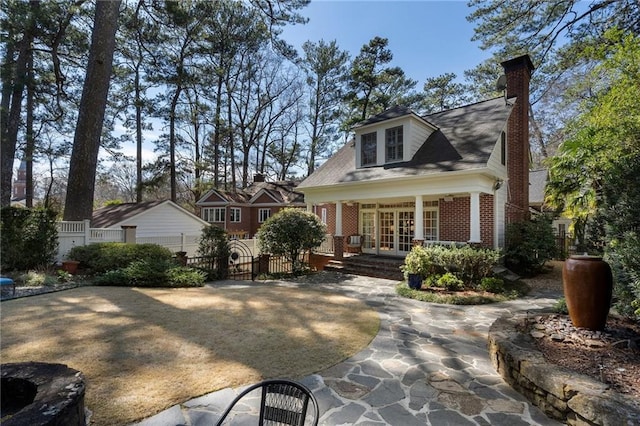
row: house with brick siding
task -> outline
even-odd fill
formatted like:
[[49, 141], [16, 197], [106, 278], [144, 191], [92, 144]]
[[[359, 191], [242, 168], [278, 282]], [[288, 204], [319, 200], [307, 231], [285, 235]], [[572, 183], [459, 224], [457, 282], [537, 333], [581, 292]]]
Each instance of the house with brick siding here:
[[463, 242], [490, 248], [503, 248], [506, 223], [527, 219], [529, 212], [529, 165], [530, 161], [528, 118], [529, 82], [534, 68], [528, 54], [502, 63], [506, 77], [506, 90], [504, 96], [424, 116], [404, 107], [396, 106], [359, 124], [353, 130], [356, 136], [298, 186], [297, 190], [303, 193], [307, 209], [316, 213], [328, 226], [329, 232], [334, 235], [335, 257], [342, 257], [346, 237], [357, 234], [363, 237], [362, 252], [382, 255], [405, 256], [414, 244], [424, 244], [432, 241]]
[[256, 234], [262, 223], [274, 214], [286, 207], [305, 208], [304, 195], [295, 189], [298, 182], [290, 181], [267, 182], [262, 174], [256, 174], [253, 182], [248, 188], [231, 191], [211, 189], [200, 198], [196, 203], [200, 211], [200, 218], [207, 222], [222, 227], [230, 236], [240, 238], [252, 238]]

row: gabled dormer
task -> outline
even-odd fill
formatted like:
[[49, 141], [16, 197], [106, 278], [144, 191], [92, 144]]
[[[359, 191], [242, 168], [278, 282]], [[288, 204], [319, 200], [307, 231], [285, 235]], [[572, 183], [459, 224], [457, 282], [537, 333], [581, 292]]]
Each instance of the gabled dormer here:
[[410, 161], [418, 149], [422, 146], [429, 136], [437, 127], [420, 117], [408, 107], [395, 106], [361, 123], [354, 128], [356, 148], [356, 168], [362, 168], [376, 166], [382, 166], [390, 164]]

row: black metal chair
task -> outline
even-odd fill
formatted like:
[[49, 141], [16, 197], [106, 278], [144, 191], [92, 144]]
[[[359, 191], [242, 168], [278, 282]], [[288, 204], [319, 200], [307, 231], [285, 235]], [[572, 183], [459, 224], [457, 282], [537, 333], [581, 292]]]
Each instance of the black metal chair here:
[[217, 426], [221, 426], [227, 417], [238, 403], [253, 391], [260, 388], [260, 407], [258, 425], [290, 425], [303, 426], [310, 415], [313, 419], [310, 425], [317, 425], [319, 420], [319, 409], [317, 400], [310, 390], [305, 386], [292, 380], [282, 379], [271, 379], [255, 384], [242, 391], [230, 404], [217, 422]]

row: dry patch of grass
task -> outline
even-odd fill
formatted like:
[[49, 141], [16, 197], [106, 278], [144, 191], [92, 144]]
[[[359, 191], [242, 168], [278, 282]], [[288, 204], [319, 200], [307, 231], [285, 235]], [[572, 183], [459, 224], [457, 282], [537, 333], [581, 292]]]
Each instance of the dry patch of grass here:
[[298, 378], [328, 368], [367, 346], [379, 329], [378, 314], [360, 301], [334, 294], [306, 289], [255, 286], [249, 288], [229, 289], [203, 288], [181, 289], [140, 289], [108, 287], [85, 287], [57, 293], [2, 302], [1, 332], [2, 362], [40, 361], [65, 364], [83, 372], [87, 382], [86, 405], [93, 413], [92, 422], [96, 424], [126, 424], [149, 416], [177, 403], [226, 387], [248, 384], [265, 378], [284, 377]]

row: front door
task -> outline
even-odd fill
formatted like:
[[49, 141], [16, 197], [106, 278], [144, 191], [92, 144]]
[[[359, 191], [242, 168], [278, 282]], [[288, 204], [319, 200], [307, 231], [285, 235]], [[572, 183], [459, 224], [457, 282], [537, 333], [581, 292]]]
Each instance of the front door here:
[[379, 221], [379, 242], [378, 253], [384, 255], [405, 255], [411, 250], [414, 233], [414, 210], [400, 210], [380, 211], [378, 215]]

